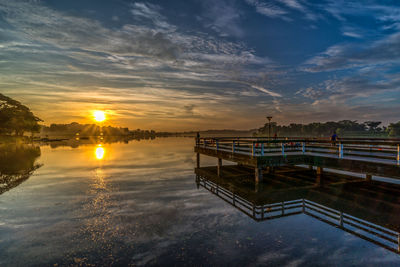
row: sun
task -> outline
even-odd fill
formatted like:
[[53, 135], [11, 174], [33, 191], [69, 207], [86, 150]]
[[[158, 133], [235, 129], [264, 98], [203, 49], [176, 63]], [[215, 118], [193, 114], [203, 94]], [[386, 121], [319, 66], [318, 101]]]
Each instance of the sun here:
[[106, 116], [104, 111], [100, 111], [98, 110], [93, 112], [93, 116], [94, 120], [98, 122], [102, 122], [106, 120]]

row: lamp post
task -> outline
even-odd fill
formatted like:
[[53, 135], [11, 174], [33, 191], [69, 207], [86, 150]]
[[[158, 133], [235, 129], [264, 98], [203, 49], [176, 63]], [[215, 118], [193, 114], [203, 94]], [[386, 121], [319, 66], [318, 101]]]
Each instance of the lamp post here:
[[268, 137], [270, 140], [271, 134], [271, 122], [272, 116], [268, 116], [266, 117], [268, 120], [268, 129], [269, 127], [268, 133]]

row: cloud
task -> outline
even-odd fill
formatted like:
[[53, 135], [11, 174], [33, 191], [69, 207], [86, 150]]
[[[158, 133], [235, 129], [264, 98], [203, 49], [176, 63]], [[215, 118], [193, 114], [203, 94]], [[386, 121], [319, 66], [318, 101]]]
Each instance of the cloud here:
[[[398, 86], [395, 69], [399, 67], [399, 57], [398, 9], [373, 3], [365, 4], [343, 2], [343, 11], [335, 1], [328, 0], [326, 5], [316, 4], [303, 0], [246, 0], [247, 8], [241, 8], [243, 4], [237, 1], [201, 1], [198, 11], [175, 18], [167, 17], [172, 12], [161, 1], [156, 4], [137, 2], [126, 5], [126, 12], [118, 13], [118, 22], [109, 15], [107, 20], [102, 21], [87, 17], [87, 13], [48, 8], [43, 2], [0, 0], [1, 27], [0, 32], [0, 84], [2, 91], [28, 104], [49, 122], [58, 119], [44, 110], [46, 105], [63, 114], [61, 120], [78, 117], [84, 120], [83, 110], [103, 107], [117, 111], [115, 117], [118, 122], [127, 122], [128, 126], [138, 124], [158, 129], [178, 127], [188, 129], [197, 125], [207, 127], [229, 127], [233, 117], [239, 127], [254, 127], [267, 111], [285, 122], [308, 116], [310, 120], [332, 118], [331, 112], [348, 112], [349, 116], [361, 116], [361, 110], [374, 105], [369, 98], [398, 99]], [[289, 21], [296, 19], [321, 20], [321, 28], [310, 32], [317, 34], [327, 23], [334, 28], [335, 36], [347, 42], [331, 43], [324, 48], [318, 44], [318, 54], [313, 47], [308, 47], [309, 60], [300, 65], [288, 63], [291, 55], [289, 50], [274, 56], [274, 62], [269, 57], [270, 47], [281, 45], [279, 40], [271, 39], [267, 46], [246, 36], [254, 33], [248, 27], [246, 19], [256, 12], [273, 19]], [[373, 18], [378, 26], [368, 28], [352, 18], [351, 8], [356, 8], [353, 16]], [[386, 109], [375, 107], [376, 114], [389, 114]], [[195, 26], [182, 24], [192, 15]], [[309, 29], [310, 20], [298, 25]], [[282, 23], [283, 27], [292, 27], [293, 23]], [[387, 105], [393, 105], [392, 101], [386, 101]]]
[[360, 34], [352, 31], [345, 31], [342, 33], [345, 37], [346, 36], [354, 38], [360, 38], [364, 37]]
[[251, 85], [252, 88], [256, 89], [273, 97], [282, 97], [282, 95], [278, 93], [272, 91], [259, 86]]
[[[248, 66], [264, 68], [272, 63], [267, 57], [258, 57], [242, 43], [236, 43], [202, 33], [180, 31], [178, 27], [168, 22], [161, 7], [145, 3], [136, 3], [129, 7], [135, 22], [117, 28], [109, 29], [97, 20], [74, 16], [37, 4], [21, 1], [12, 2], [0, 0], [0, 8], [4, 20], [8, 23], [7, 38], [1, 45], [0, 57], [4, 60], [12, 63], [0, 76], [0, 84], [7, 86], [6, 93], [31, 103], [32, 107], [40, 113], [44, 112], [42, 103], [52, 99], [47, 105], [56, 110], [67, 103], [71, 108], [56, 115], [62, 120], [75, 116], [83, 116], [81, 110], [102, 106], [108, 109], [115, 109], [117, 115], [126, 114], [134, 110], [129, 105], [135, 105], [135, 110], [131, 117], [152, 119], [145, 123], [150, 123], [159, 117], [169, 120], [184, 119], [200, 114], [205, 118], [213, 118], [217, 125], [225, 118], [218, 115], [223, 106], [226, 111], [232, 109], [231, 115], [239, 112], [238, 107], [246, 108], [246, 103], [239, 103], [243, 85], [240, 80], [248, 74], [244, 69]], [[56, 117], [49, 114], [44, 114], [48, 121], [58, 121]], [[69, 94], [65, 97], [52, 93], [55, 89]]]
[[241, 13], [238, 9], [234, 6], [232, 1], [203, 1], [203, 5], [206, 11], [203, 13], [203, 17], [205, 20], [205, 26], [211, 28], [216, 31], [219, 35], [224, 37], [228, 36], [243, 37], [244, 35], [244, 31], [240, 25]]
[[400, 55], [400, 33], [394, 33], [378, 41], [375, 41], [369, 44], [365, 44], [363, 43], [336, 45], [330, 47], [323, 53], [308, 60], [305, 64], [304, 70], [314, 72], [328, 71], [358, 67], [364, 67], [373, 64], [392, 64], [399, 65]]
[[294, 11], [300, 12], [305, 15], [304, 18], [310, 20], [316, 20], [320, 17], [313, 12], [304, 4], [300, 1], [296, 0], [275, 0], [271, 1], [255, 0], [245, 0], [248, 4], [255, 7], [257, 12], [268, 17], [273, 18], [278, 18], [287, 21], [293, 21], [292, 16], [288, 16]]
[[168, 31], [172, 31], [176, 30], [176, 27], [168, 23], [165, 17], [160, 14], [160, 13], [162, 9], [160, 6], [148, 3], [141, 3], [137, 2], [132, 5], [132, 9], [131, 11], [134, 16], [134, 18], [140, 21], [141, 22], [143, 22], [142, 18], [149, 19], [156, 27], [164, 29]]
[[270, 2], [265, 2], [257, 0], [246, 0], [247, 3], [255, 7], [257, 12], [268, 17], [273, 18], [280, 18], [288, 20], [288, 19], [290, 19], [285, 16], [288, 12], [282, 8], [275, 4]]
[[396, 5], [392, 5], [388, 4], [383, 5], [381, 1], [368, 1], [367, 3], [355, 1], [337, 0], [329, 0], [324, 4], [319, 7], [324, 10], [330, 14], [337, 19], [341, 21], [345, 22], [349, 20], [353, 17], [372, 17], [378, 21], [391, 22], [395, 22], [400, 20], [400, 7]]
[[324, 94], [325, 93], [321, 90], [316, 89], [312, 87], [308, 87], [308, 88], [298, 90], [295, 94], [299, 94], [307, 98], [313, 99], [317, 99], [321, 98]]

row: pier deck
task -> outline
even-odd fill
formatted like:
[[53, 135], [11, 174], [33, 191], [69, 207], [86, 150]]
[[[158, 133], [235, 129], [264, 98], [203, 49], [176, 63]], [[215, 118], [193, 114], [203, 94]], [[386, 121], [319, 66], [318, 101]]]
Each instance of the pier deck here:
[[343, 138], [334, 142], [327, 139], [317, 138], [281, 138], [277, 139], [259, 138], [223, 138], [202, 138], [196, 139], [195, 151], [197, 154], [197, 167], [200, 167], [200, 154], [218, 158], [218, 169], [222, 164], [222, 160], [226, 160], [253, 167], [255, 171], [255, 180], [260, 182], [263, 178], [263, 170], [267, 169], [272, 171], [274, 167], [292, 165], [305, 165], [316, 167], [318, 172], [322, 174], [323, 168], [327, 168], [359, 173], [366, 175], [366, 179], [370, 180], [372, 175], [394, 178], [400, 179], [400, 139], [379, 139]]

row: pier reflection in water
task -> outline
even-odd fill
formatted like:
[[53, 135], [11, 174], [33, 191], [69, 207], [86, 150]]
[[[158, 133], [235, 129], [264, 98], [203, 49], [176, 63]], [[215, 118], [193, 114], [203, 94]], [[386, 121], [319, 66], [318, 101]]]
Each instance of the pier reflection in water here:
[[40, 147], [32, 145], [16, 144], [6, 144], [4, 145], [0, 145], [0, 194], [1, 194], [19, 185], [30, 177], [36, 169], [42, 166], [35, 161], [40, 157], [41, 153]]
[[301, 214], [305, 214], [391, 251], [400, 254], [400, 201], [400, 186], [376, 181], [369, 181], [341, 174], [325, 173], [323, 179], [324, 183], [310, 170], [297, 167], [281, 167], [274, 172], [264, 176], [264, 181], [260, 183], [254, 183], [252, 169], [244, 166], [224, 166], [219, 177], [217, 171], [217, 167], [195, 168], [197, 187], [201, 186], [244, 213], [257, 222]]

